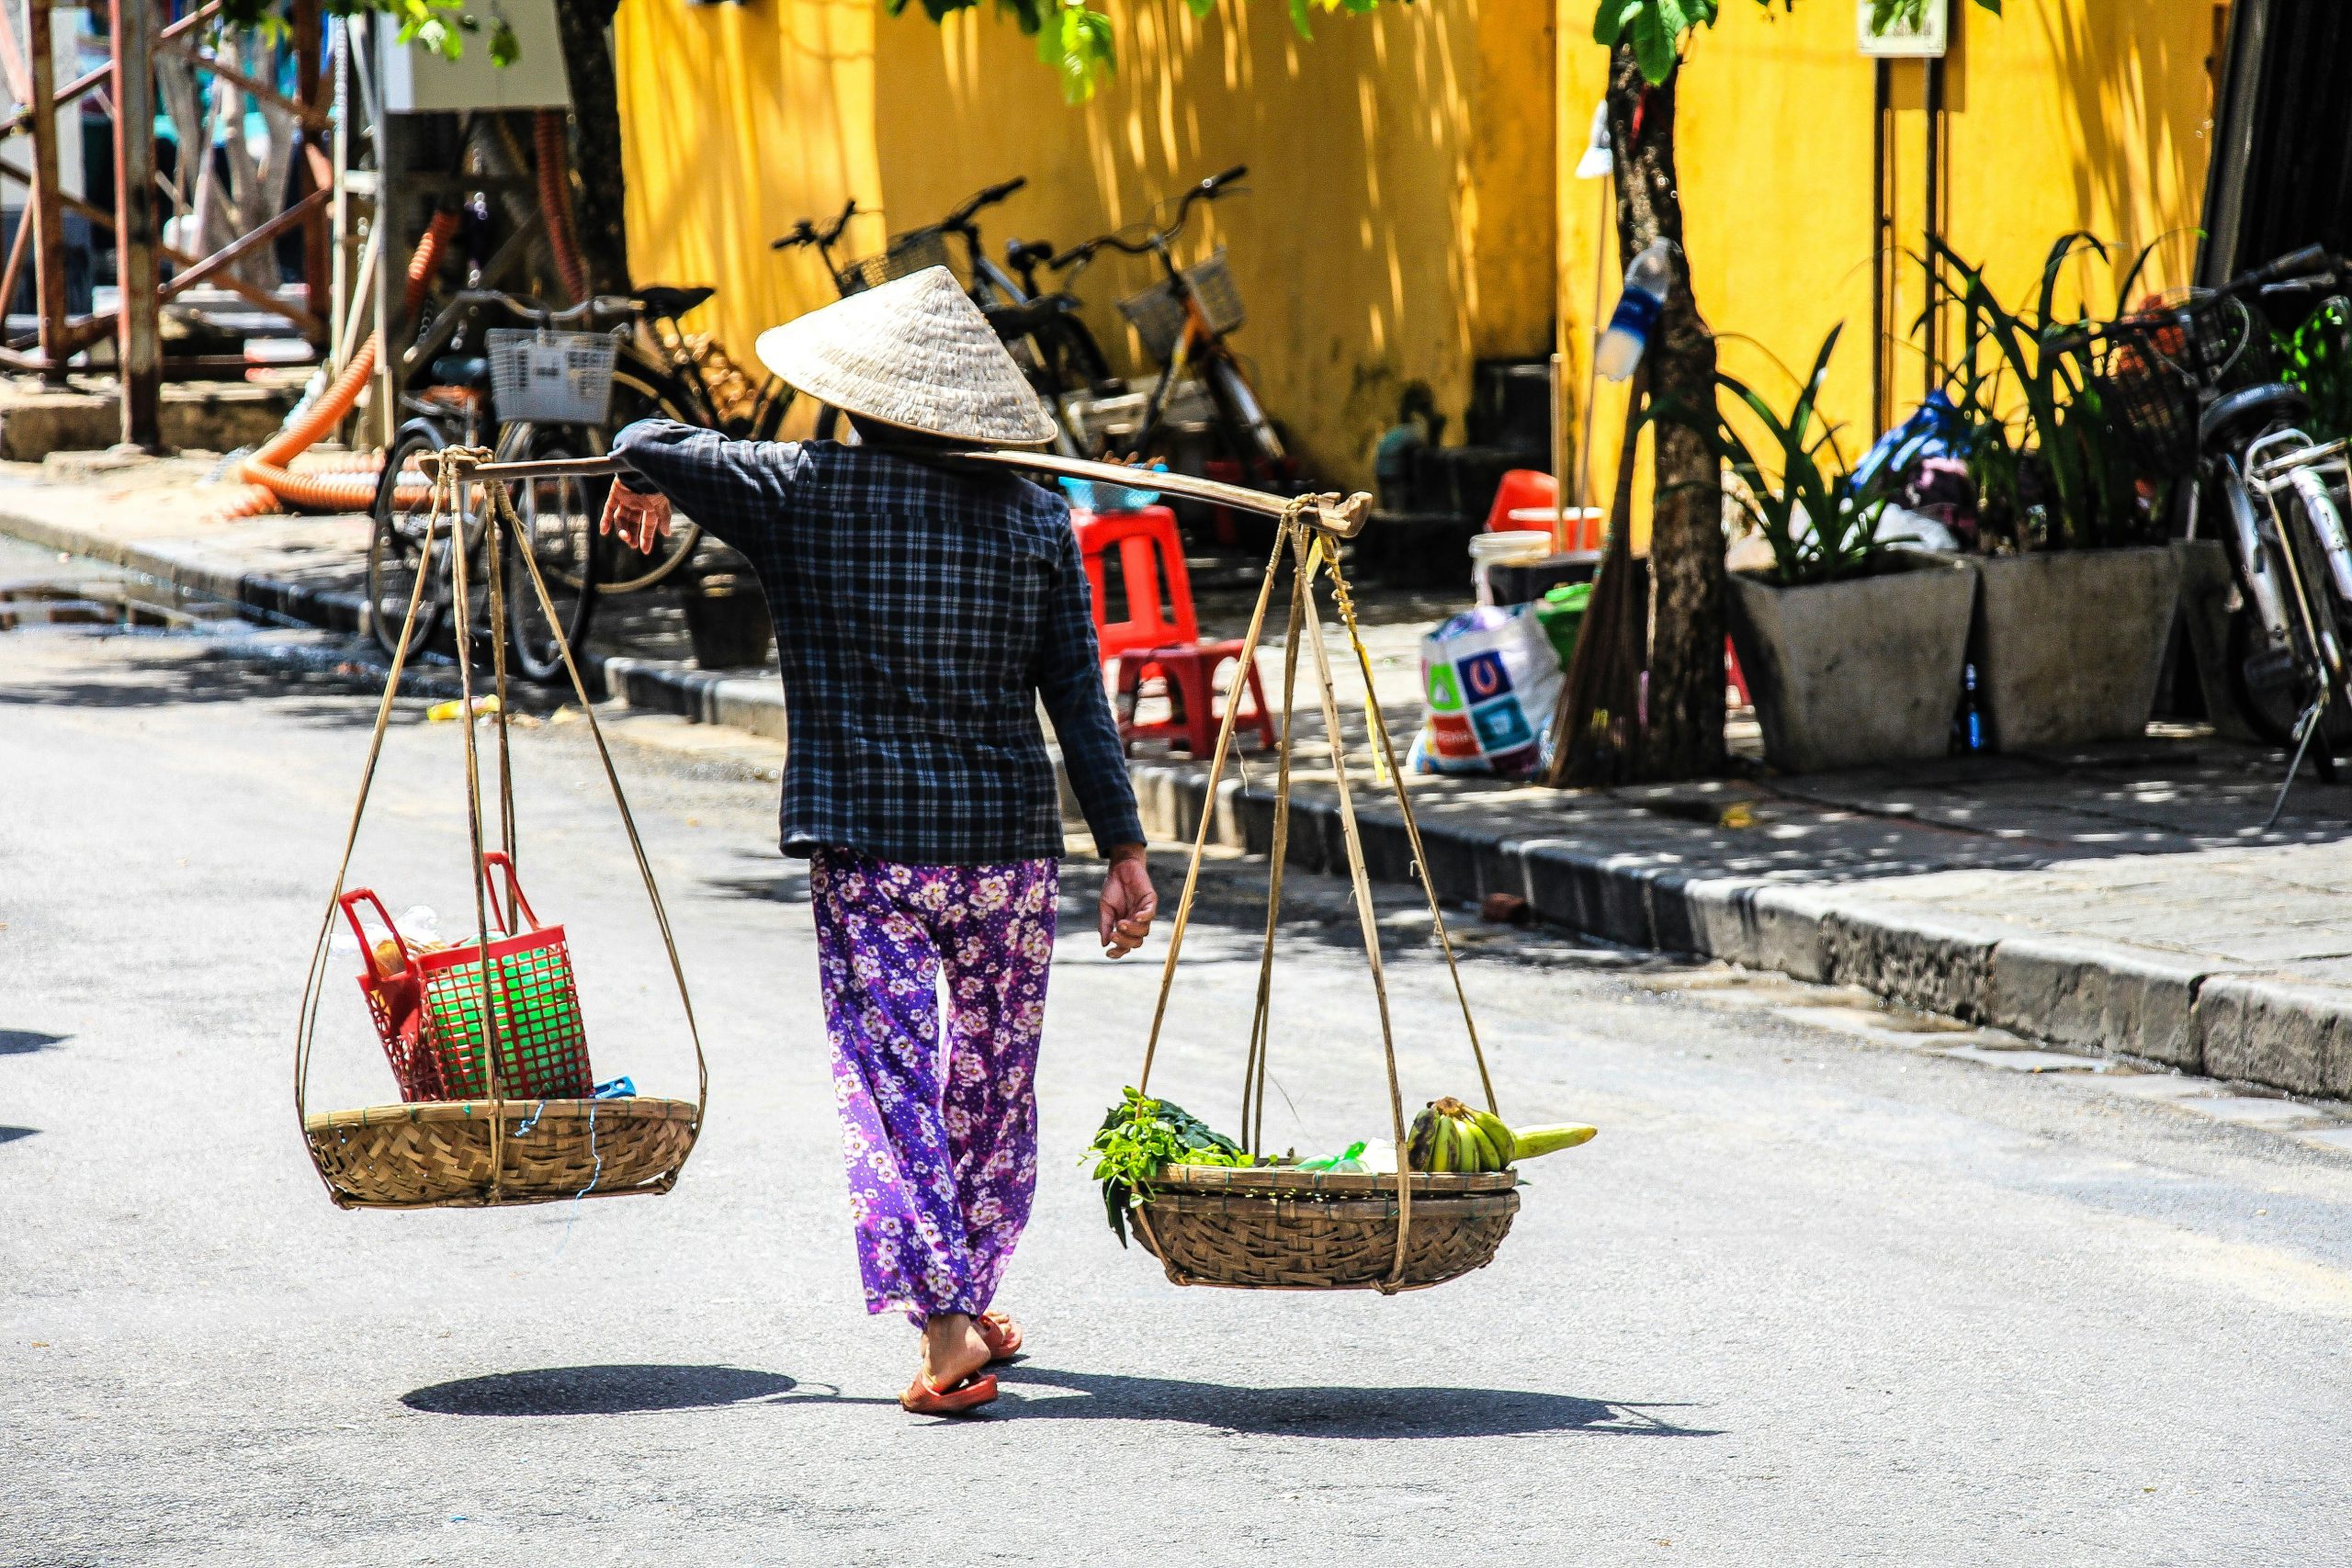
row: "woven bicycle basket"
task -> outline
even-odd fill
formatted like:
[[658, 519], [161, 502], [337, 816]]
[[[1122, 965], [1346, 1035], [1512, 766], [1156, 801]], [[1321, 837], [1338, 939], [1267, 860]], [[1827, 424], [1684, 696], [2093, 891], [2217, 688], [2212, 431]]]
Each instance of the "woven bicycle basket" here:
[[1263, 1290], [1416, 1290], [1446, 1282], [1487, 1265], [1495, 1256], [1521, 1205], [1514, 1173], [1411, 1174], [1412, 1219], [1400, 1278], [1389, 1283], [1395, 1266], [1399, 1212], [1394, 1176], [1167, 1166], [1155, 1179], [1151, 1194], [1129, 1211], [1135, 1232], [1176, 1284]]

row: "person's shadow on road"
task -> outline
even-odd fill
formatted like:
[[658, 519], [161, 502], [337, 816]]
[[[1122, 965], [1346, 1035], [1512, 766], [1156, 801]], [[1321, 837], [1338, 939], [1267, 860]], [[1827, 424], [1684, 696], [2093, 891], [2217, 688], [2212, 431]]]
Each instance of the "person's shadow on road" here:
[[[1173, 1422], [1250, 1435], [1351, 1438], [1473, 1438], [1572, 1432], [1603, 1436], [1709, 1437], [1719, 1431], [1683, 1426], [1652, 1413], [1678, 1407], [1652, 1403], [1637, 1404], [1538, 1392], [1448, 1387], [1248, 1387], [1121, 1374], [1078, 1372], [1044, 1368], [1023, 1361], [996, 1368], [1003, 1396], [981, 1414], [995, 1418], [1067, 1418]], [[613, 1364], [542, 1369], [490, 1374], [430, 1385], [401, 1396], [401, 1404], [424, 1414], [513, 1417], [615, 1415], [713, 1408], [740, 1404], [895, 1404], [893, 1399], [845, 1395], [836, 1385], [802, 1383], [784, 1374], [718, 1365]]]
[[1244, 1387], [1120, 1374], [1068, 1371], [1013, 1362], [995, 1369], [1003, 1394], [989, 1413], [1014, 1418], [1055, 1417], [1177, 1422], [1250, 1435], [1368, 1438], [1494, 1437], [1569, 1431], [1603, 1435], [1665, 1437], [1717, 1437], [1717, 1431], [1681, 1426], [1648, 1412], [1674, 1406], [1623, 1403], [1539, 1392], [1451, 1387]]
[[457, 1416], [540, 1416], [625, 1414], [716, 1407], [790, 1395], [798, 1384], [783, 1374], [718, 1365], [612, 1364], [529, 1370], [466, 1378], [420, 1388], [401, 1396], [401, 1404], [422, 1413]]

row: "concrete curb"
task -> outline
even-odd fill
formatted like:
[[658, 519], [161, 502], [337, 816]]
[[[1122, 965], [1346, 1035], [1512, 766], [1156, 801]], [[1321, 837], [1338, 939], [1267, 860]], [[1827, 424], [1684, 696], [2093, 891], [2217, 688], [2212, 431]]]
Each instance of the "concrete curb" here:
[[0, 512], [0, 532], [42, 547], [103, 561], [176, 587], [232, 603], [272, 617], [341, 632], [364, 630], [367, 603], [363, 594], [325, 589], [243, 570], [195, 551], [123, 542], [14, 513]]
[[[1523, 839], [1467, 828], [1425, 809], [1422, 833], [1430, 875], [1442, 897], [1473, 903], [1498, 891], [1524, 898], [1544, 922], [1634, 947], [1704, 956], [1816, 982], [1855, 985], [1898, 1003], [2081, 1049], [2097, 1049], [2306, 1095], [2352, 1098], [2352, 990], [2211, 964], [2187, 955], [2036, 931], [1876, 896], [1871, 883], [1792, 882], [1724, 874], [1656, 853], [1630, 853], [1604, 824]], [[244, 571], [166, 547], [132, 545], [1, 512], [0, 533], [95, 558], [288, 620], [349, 633], [365, 626], [361, 597]], [[630, 705], [786, 739], [782, 687], [774, 676], [698, 670], [679, 661], [591, 655], [586, 671]], [[1271, 849], [1273, 801], [1263, 789], [1228, 777], [1210, 801], [1203, 767], [1188, 762], [1136, 759], [1129, 764], [1147, 832], [1158, 841], [1190, 841], [1204, 810], [1214, 810], [1213, 843], [1263, 854]], [[1290, 860], [1304, 870], [1345, 874], [1345, 854], [1336, 804], [1307, 788], [1294, 796]], [[1358, 803], [1367, 868], [1377, 880], [1418, 880], [1400, 816], [1374, 801]]]
[[[1526, 898], [1541, 920], [1632, 946], [1691, 953], [1823, 983], [1855, 985], [1905, 1006], [2002, 1028], [2030, 1037], [2323, 1098], [2352, 1097], [2352, 990], [2203, 965], [2189, 956], [2058, 934], [1873, 897], [1865, 884], [1788, 883], [1700, 874], [1569, 840], [1481, 838], [1452, 826], [1423, 826], [1430, 871], [1442, 898], [1471, 902], [1499, 891]], [[1209, 804], [1201, 769], [1141, 761], [1131, 766], [1145, 826], [1155, 840], [1190, 840]], [[1217, 789], [1212, 842], [1262, 853], [1271, 846], [1272, 798], [1231, 778]], [[1345, 874], [1337, 807], [1302, 793], [1294, 796], [1290, 860], [1304, 870]], [[1383, 881], [1414, 881], [1401, 817], [1360, 801], [1358, 817], [1369, 871]]]

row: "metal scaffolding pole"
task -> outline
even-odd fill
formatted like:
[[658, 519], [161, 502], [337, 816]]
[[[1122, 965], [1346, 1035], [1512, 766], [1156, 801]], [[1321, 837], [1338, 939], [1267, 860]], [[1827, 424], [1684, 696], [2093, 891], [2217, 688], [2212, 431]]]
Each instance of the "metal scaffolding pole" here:
[[155, 90], [153, 61], [159, 0], [116, 0], [109, 17], [115, 69], [115, 145], [119, 305], [117, 349], [121, 392], [121, 440], [142, 448], [160, 448], [160, 386], [161, 367], [157, 199], [154, 138]]

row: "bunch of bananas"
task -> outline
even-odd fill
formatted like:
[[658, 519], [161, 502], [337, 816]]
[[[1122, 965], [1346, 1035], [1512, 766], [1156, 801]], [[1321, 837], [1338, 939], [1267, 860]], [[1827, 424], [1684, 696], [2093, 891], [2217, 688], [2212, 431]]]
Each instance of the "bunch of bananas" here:
[[1432, 1101], [1414, 1119], [1406, 1153], [1408, 1168], [1426, 1172], [1478, 1172], [1505, 1170], [1517, 1161], [1579, 1145], [1594, 1136], [1597, 1129], [1586, 1124], [1561, 1124], [1513, 1130], [1490, 1112], [1476, 1111], [1458, 1099], [1445, 1097]]

